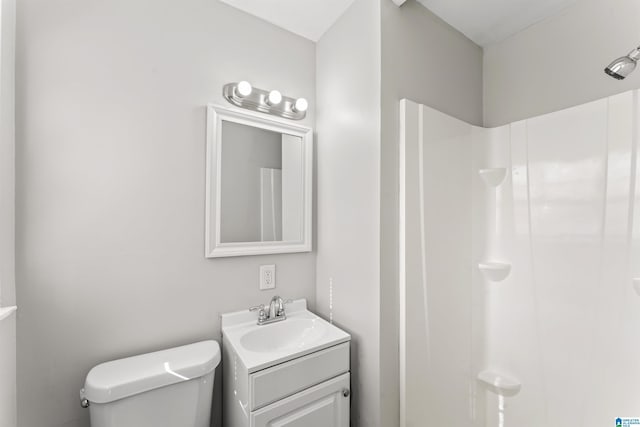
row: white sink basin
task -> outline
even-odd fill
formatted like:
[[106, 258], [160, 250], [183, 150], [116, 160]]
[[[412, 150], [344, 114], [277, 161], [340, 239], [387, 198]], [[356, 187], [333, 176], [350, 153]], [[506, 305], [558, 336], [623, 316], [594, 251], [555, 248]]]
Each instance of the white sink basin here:
[[257, 325], [257, 315], [246, 310], [222, 315], [223, 345], [230, 345], [241, 360], [250, 373], [274, 364], [279, 363], [351, 340], [349, 334], [332, 325], [306, 309], [306, 300], [297, 300], [287, 306], [287, 320], [265, 325]]
[[323, 337], [327, 329], [324, 323], [317, 319], [309, 318], [290, 317], [280, 322], [261, 326], [255, 329], [249, 331], [240, 338], [240, 344], [249, 351], [256, 352], [270, 352], [295, 351], [317, 341]]

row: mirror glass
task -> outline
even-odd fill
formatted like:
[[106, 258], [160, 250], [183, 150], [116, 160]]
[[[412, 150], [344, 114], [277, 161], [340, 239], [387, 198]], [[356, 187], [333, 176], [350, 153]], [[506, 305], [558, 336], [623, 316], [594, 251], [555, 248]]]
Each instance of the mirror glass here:
[[234, 122], [222, 120], [221, 125], [220, 200], [220, 243], [251, 242], [299, 242], [303, 240], [304, 215], [304, 158], [303, 141], [300, 137]]

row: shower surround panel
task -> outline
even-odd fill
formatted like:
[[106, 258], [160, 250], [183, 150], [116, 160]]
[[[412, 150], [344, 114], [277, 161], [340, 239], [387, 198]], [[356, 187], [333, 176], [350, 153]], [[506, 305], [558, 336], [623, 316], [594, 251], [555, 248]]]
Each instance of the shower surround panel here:
[[640, 278], [640, 186], [638, 142], [640, 96], [634, 91], [494, 129], [477, 128], [425, 106], [404, 99], [401, 103], [401, 278], [401, 426], [416, 427], [426, 425], [544, 427], [576, 426], [591, 427], [614, 426], [617, 417], [640, 417], [640, 285], [634, 279]]

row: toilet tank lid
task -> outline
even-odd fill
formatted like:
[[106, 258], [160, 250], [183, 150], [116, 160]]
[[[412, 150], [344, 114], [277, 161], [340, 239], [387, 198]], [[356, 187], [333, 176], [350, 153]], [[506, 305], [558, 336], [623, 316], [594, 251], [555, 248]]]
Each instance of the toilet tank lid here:
[[95, 366], [87, 375], [81, 395], [93, 403], [107, 403], [165, 386], [205, 376], [214, 370], [220, 361], [220, 347], [216, 341], [210, 340], [174, 348], [112, 361]]

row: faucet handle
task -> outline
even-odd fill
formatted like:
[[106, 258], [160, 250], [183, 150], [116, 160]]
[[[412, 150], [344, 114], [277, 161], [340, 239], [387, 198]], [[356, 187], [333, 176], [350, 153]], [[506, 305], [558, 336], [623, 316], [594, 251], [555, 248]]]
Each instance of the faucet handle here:
[[288, 300], [283, 300], [280, 307], [278, 312], [278, 316], [282, 316], [285, 315], [285, 305], [288, 304], [292, 303], [294, 301], [291, 299], [286, 299]]
[[258, 311], [258, 322], [261, 322], [266, 320], [267, 319], [267, 315], [264, 304], [259, 304], [261, 305], [251, 307], [250, 306], [249, 311], [253, 312], [254, 311]]

